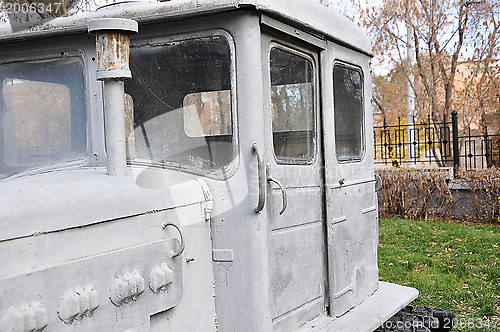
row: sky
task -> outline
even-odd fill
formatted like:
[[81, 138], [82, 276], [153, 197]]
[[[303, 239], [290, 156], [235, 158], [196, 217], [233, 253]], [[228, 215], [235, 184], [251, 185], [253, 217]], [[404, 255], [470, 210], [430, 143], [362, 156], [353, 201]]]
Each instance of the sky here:
[[[352, 0], [316, 0], [317, 2], [325, 4], [329, 7], [342, 14], [352, 18], [357, 16], [356, 10], [352, 4]], [[372, 68], [375, 75], [383, 76], [388, 74], [393, 67], [392, 63], [386, 61], [382, 58], [375, 57], [372, 62]], [[369, 5], [372, 6], [382, 5], [383, 0], [353, 0], [358, 3], [361, 8], [364, 9]]]

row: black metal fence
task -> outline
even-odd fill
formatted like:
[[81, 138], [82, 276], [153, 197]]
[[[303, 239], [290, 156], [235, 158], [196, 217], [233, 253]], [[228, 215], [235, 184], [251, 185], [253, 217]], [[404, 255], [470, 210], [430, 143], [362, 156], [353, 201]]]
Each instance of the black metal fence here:
[[31, 144], [28, 140], [24, 145], [18, 145], [17, 150], [17, 156], [19, 164], [28, 165], [33, 165], [49, 161], [54, 161], [67, 153], [70, 149], [68, 142], [45, 142], [42, 144], [36, 140], [35, 144]]
[[398, 119], [398, 124], [388, 125], [385, 119], [382, 125], [374, 126], [375, 163], [395, 166], [412, 165], [423, 163], [443, 167], [454, 167], [455, 170], [459, 169], [466, 170], [496, 166], [500, 168], [500, 134], [488, 134], [488, 128], [484, 128], [481, 133], [476, 133], [469, 128], [459, 135], [457, 111], [452, 111], [452, 121], [437, 123], [431, 121], [430, 117], [426, 121], [420, 122], [413, 121], [414, 123], [409, 125]]

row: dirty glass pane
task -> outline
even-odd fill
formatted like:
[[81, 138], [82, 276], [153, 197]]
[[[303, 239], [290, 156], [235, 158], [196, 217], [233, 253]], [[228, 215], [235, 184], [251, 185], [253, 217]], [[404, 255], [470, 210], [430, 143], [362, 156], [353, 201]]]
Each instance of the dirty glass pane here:
[[125, 82], [125, 90], [133, 102], [128, 108], [134, 118], [133, 133], [128, 134], [128, 145], [129, 157], [132, 162], [164, 165], [189, 171], [208, 173], [218, 178], [226, 177], [231, 164], [236, 157], [236, 148], [233, 128], [231, 90], [232, 65], [230, 45], [225, 37], [217, 35], [173, 41], [154, 41], [132, 45], [131, 50], [131, 63], [132, 79]]
[[310, 60], [302, 56], [275, 47], [271, 49], [270, 56], [271, 88], [271, 106], [274, 152], [278, 161], [286, 163], [302, 163], [311, 161], [314, 156], [314, 107], [313, 66]]
[[363, 150], [363, 95], [362, 76], [358, 70], [341, 65], [335, 65], [333, 78], [334, 82], [334, 108], [335, 130], [336, 152], [338, 160], [345, 160], [358, 159], [362, 156]]
[[84, 81], [82, 60], [78, 57], [66, 57], [29, 61], [5, 63], [0, 65], [0, 74], [2, 99], [0, 121], [0, 133], [1, 137], [0, 152], [0, 170], [2, 178], [33, 167], [59, 163], [83, 158], [86, 153], [86, 122]]
[[184, 115], [184, 129], [187, 136], [194, 137], [224, 135], [231, 134], [231, 106], [230, 91], [220, 91], [193, 93], [186, 96], [183, 103]]

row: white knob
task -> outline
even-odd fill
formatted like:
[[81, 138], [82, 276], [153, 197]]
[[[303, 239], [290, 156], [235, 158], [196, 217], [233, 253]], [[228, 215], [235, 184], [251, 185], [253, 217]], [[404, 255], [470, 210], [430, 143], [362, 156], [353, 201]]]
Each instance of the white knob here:
[[30, 308], [34, 311], [36, 319], [36, 328], [37, 330], [41, 330], [48, 325], [48, 312], [46, 308], [44, 307], [40, 301], [35, 300], [30, 304]]
[[25, 332], [25, 322], [23, 316], [17, 308], [10, 306], [6, 313], [0, 322], [0, 331], [19, 332]]
[[126, 299], [129, 300], [133, 298], [137, 293], [137, 283], [133, 277], [132, 274], [128, 273], [127, 273], [123, 276], [123, 279], [127, 286], [126, 285], [126, 290], [127, 294], [126, 295]]
[[169, 285], [173, 282], [173, 273], [171, 269], [170, 269], [166, 263], [163, 263], [161, 267], [161, 268], [164, 272], [166, 277], [166, 280], [164, 285], [165, 287]]
[[79, 299], [79, 303], [80, 307], [79, 312], [79, 318], [83, 318], [84, 315], [89, 311], [90, 307], [90, 300], [88, 295], [84, 290], [84, 288], [78, 288], [75, 292], [75, 293]]
[[110, 296], [109, 297], [112, 303], [117, 306], [121, 306], [125, 301], [127, 298], [127, 283], [125, 282], [124, 281], [122, 277], [117, 277], [114, 281], [111, 286], [110, 292]]
[[150, 274], [150, 280], [149, 285], [151, 290], [155, 293], [157, 293], [165, 286], [166, 282], [166, 276], [164, 270], [159, 266], [155, 266], [152, 270]]
[[80, 311], [80, 301], [78, 295], [73, 291], [67, 291], [63, 296], [60, 301], [57, 312], [60, 319], [69, 325]]
[[137, 291], [134, 299], [143, 293], [145, 289], [145, 283], [144, 279], [138, 272], [134, 272], [132, 275], [132, 276], [136, 283], [137, 287]]
[[93, 311], [97, 309], [99, 305], [99, 294], [92, 285], [88, 285], [84, 288], [83, 292], [88, 295], [89, 299], [89, 314], [90, 316], [93, 312]]
[[25, 326], [23, 331], [30, 332], [36, 329], [36, 317], [35, 312], [31, 309], [29, 305], [25, 303], [23, 303], [23, 304], [19, 306], [19, 310], [24, 319]]

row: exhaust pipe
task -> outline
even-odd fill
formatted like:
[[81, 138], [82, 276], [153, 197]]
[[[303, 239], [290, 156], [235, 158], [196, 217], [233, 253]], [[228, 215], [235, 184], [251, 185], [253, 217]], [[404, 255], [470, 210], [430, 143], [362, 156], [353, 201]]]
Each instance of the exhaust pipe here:
[[105, 124], [105, 136], [107, 156], [107, 174], [111, 176], [123, 176], [127, 174], [126, 155], [125, 112], [124, 80], [131, 78], [131, 74], [129, 66], [130, 46], [130, 34], [138, 32], [138, 22], [133, 20], [118, 18], [99, 18], [88, 21], [88, 33], [96, 33], [97, 73], [96, 71], [97, 80], [103, 81], [104, 108]]

